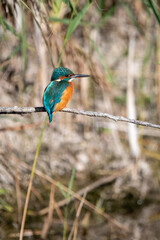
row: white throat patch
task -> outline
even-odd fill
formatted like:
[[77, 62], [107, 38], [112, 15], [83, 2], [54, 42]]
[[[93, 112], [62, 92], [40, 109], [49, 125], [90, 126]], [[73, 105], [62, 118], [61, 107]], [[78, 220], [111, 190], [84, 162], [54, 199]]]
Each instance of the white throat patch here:
[[61, 79], [56, 79], [58, 80], [53, 80], [59, 82], [63, 80]]

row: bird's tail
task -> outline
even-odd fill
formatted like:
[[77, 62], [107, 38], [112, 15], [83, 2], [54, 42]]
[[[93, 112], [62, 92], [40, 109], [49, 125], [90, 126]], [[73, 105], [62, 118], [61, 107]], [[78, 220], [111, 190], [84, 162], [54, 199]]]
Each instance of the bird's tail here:
[[49, 123], [51, 123], [53, 116], [54, 118], [55, 112], [51, 113], [48, 114], [49, 118]]

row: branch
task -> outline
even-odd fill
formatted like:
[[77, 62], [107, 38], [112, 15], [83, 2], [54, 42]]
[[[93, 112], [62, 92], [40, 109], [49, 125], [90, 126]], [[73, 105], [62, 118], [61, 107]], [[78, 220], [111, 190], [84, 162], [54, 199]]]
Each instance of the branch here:
[[[126, 122], [138, 125], [155, 128], [160, 129], [160, 125], [156, 124], [154, 124], [147, 122], [137, 120], [133, 119], [129, 119], [122, 116], [117, 116], [111, 115], [107, 113], [96, 112], [79, 110], [75, 109], [64, 108], [62, 111], [63, 112], [73, 113], [75, 114], [84, 115], [92, 117], [100, 117], [107, 118], [113, 120], [117, 122], [117, 121]], [[0, 107], [0, 114], [25, 114], [39, 112], [45, 112], [45, 109], [42, 107], [20, 107], [14, 106], [16, 107], [9, 107], [11, 108], [4, 107]]]

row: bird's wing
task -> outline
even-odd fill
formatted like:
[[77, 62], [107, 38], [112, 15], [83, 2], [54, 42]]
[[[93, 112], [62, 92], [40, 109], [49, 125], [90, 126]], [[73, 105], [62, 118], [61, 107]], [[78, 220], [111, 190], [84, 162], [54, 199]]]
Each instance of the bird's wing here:
[[61, 98], [62, 94], [68, 85], [69, 85], [68, 82], [57, 82], [53, 81], [47, 86], [44, 92], [43, 99], [43, 103], [44, 107], [47, 112], [49, 116], [49, 119], [51, 122], [52, 118], [52, 114], [54, 111], [54, 109], [55, 105], [61, 101]]

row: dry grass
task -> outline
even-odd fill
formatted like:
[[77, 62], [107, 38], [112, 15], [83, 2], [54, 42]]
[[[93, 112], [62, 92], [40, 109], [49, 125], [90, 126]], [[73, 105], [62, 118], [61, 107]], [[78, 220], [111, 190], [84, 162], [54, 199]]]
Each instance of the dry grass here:
[[[143, 128], [137, 128], [136, 141], [139, 151], [133, 154], [134, 145], [131, 141], [134, 133], [129, 135], [128, 129], [124, 125], [110, 124], [101, 119], [90, 119], [80, 115], [74, 116], [65, 113], [57, 114], [52, 125], [47, 125], [36, 152], [36, 148], [45, 116], [38, 112], [35, 116], [1, 116], [0, 139], [1, 148], [0, 153], [0, 223], [1, 239], [23, 238], [64, 239], [124, 239], [133, 238], [137, 240], [158, 238], [159, 234], [158, 224], [159, 220], [159, 197], [158, 187], [159, 152], [160, 146], [158, 129], [153, 132]], [[91, 80], [81, 80], [74, 83], [75, 89], [73, 100], [69, 103], [69, 107], [126, 116], [128, 106], [130, 110], [134, 108], [138, 119], [159, 124], [159, 100], [160, 92], [159, 85], [159, 30], [158, 1], [148, 1], [150, 8], [142, 1], [95, 1], [91, 3], [84, 1], [69, 1], [67, 6], [63, 1], [21, 1], [3, 1], [0, 7], [1, 41], [0, 72], [1, 86], [0, 90], [1, 98], [1, 106], [42, 106], [41, 100], [44, 88], [48, 84], [53, 67], [59, 64], [69, 68], [77, 73], [85, 73], [94, 76]], [[129, 91], [127, 86], [127, 71], [129, 79], [134, 82]], [[127, 91], [132, 93], [133, 101], [129, 103], [130, 97], [126, 98]], [[134, 33], [135, 49], [129, 42]], [[35, 151], [37, 163], [32, 167]], [[76, 169], [74, 181], [72, 169], [74, 165]], [[28, 196], [26, 202], [26, 187], [29, 186]], [[132, 177], [136, 167], [137, 178]], [[22, 222], [22, 214], [25, 200], [25, 210]], [[19, 225], [23, 224], [19, 235]], [[28, 179], [32, 168], [31, 180]]]

